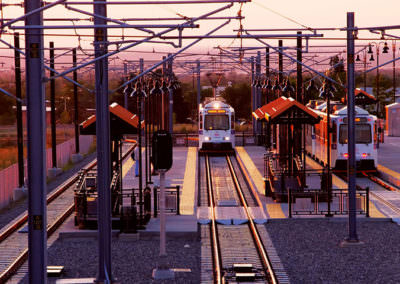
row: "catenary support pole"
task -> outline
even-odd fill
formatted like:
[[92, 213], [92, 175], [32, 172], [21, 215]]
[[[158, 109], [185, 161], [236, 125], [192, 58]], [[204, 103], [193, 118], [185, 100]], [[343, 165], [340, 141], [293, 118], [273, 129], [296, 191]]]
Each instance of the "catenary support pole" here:
[[[51, 135], [52, 157], [52, 166], [53, 168], [57, 168], [57, 154], [56, 133], [56, 129], [55, 108], [55, 79], [51, 79], [50, 82], [50, 93], [51, 115]], [[50, 57], [50, 69], [51, 67], [50, 73], [50, 77], [53, 77], [55, 73], [52, 71], [55, 67], [54, 56], [54, 42], [50, 42], [49, 44], [50, 50], [49, 49]]]
[[[40, 283], [47, 283], [46, 271], [47, 261], [46, 247], [47, 241], [47, 234], [46, 229], [47, 225], [46, 210], [46, 154], [45, 150], [46, 136], [45, 113], [45, 96], [43, 58], [43, 33], [41, 29], [32, 29], [26, 31], [25, 36], [26, 60], [26, 85], [27, 107], [28, 139], [28, 243], [29, 257], [28, 261], [29, 277], [29, 283], [33, 284]], [[26, 17], [25, 22], [26, 26], [43, 24], [42, 13], [36, 13]], [[43, 5], [41, 0], [24, 1], [25, 14], [30, 12], [35, 9], [38, 9]]]
[[201, 102], [201, 79], [200, 75], [201, 71], [200, 61], [198, 59], [196, 63], [197, 65], [197, 108], [198, 108]]
[[[255, 106], [253, 111], [254, 111], [260, 107], [261, 107], [261, 88], [259, 88], [260, 83], [261, 79], [261, 52], [257, 51], [256, 63], [255, 70], [256, 74], [256, 78], [258, 78], [258, 82], [256, 86], [255, 87]], [[261, 145], [260, 143], [261, 125], [260, 121], [256, 120], [256, 132], [257, 136], [256, 137], [257, 141], [257, 145]]]
[[[253, 86], [255, 82], [255, 73], [254, 75], [255, 68], [254, 63], [255, 65], [254, 58], [252, 55], [251, 60], [251, 80], [250, 84], [251, 88], [251, 111], [254, 112], [255, 110], [255, 86]], [[256, 121], [254, 117], [252, 117], [252, 121], [253, 137], [255, 137], [256, 133]]]
[[[17, 132], [17, 137], [18, 159], [18, 184], [19, 188], [24, 187], [24, 167], [23, 144], [23, 134], [22, 111], [22, 106], [21, 102], [17, 100], [16, 103]], [[20, 45], [19, 34], [15, 32], [14, 37], [14, 44], [16, 48], [14, 51], [15, 65], [15, 79], [16, 97], [20, 99], [22, 98], [21, 77], [21, 63], [20, 54], [16, 49], [20, 50]]]
[[278, 42], [278, 50], [280, 51], [278, 55], [278, 71], [279, 69], [278, 76], [278, 81], [280, 85], [282, 85], [283, 79], [283, 53], [282, 55], [283, 47], [283, 42], [284, 41], [280, 40]]
[[[74, 102], [74, 117], [75, 137], [75, 153], [79, 155], [80, 150], [79, 137], [79, 112], [78, 91], [78, 87], [75, 83], [73, 86]], [[73, 56], [73, 67], [77, 67], [77, 56], [76, 49], [75, 47], [72, 51]], [[77, 81], [77, 70], [73, 70], [73, 79], [76, 83]]]
[[[128, 79], [127, 70], [127, 64], [125, 61], [123, 64], [124, 76], [124, 80], [127, 80]], [[125, 109], [128, 109], [128, 94], [124, 92], [124, 105]]]
[[[138, 98], [138, 102], [137, 107], [139, 120], [138, 133], [139, 159], [139, 177], [138, 175], [139, 181], [139, 217], [140, 221], [144, 220], [143, 219], [143, 171], [142, 150], [142, 129], [141, 125], [143, 120], [142, 113], [142, 107], [143, 109], [142, 100], [142, 93], [138, 92], [139, 94], [137, 100]], [[144, 62], [142, 58], [140, 60], [140, 72], [142, 72], [144, 67]], [[142, 85], [143, 91], [144, 89], [144, 81]]]
[[[104, 283], [107, 278], [112, 279], [111, 258], [111, 200], [110, 196], [111, 168], [110, 121], [108, 91], [108, 60], [105, 58], [95, 62], [95, 85], [96, 107], [96, 128], [97, 148], [98, 202], [97, 208], [98, 220], [98, 269], [97, 282]], [[95, 57], [97, 58], [107, 54], [107, 45], [103, 43], [107, 41], [107, 28], [94, 28], [94, 39]], [[107, 17], [106, 8], [106, 3], [101, 0], [94, 0], [94, 13]], [[105, 20], [95, 16], [94, 23], [96, 25], [106, 24]], [[95, 2], [101, 2], [101, 4]]]
[[[169, 116], [168, 120], [169, 124], [169, 127], [168, 128], [170, 133], [173, 134], [173, 90], [174, 92], [173, 88], [169, 88], [169, 110], [168, 112]], [[168, 63], [168, 74], [170, 82], [172, 82], [173, 78], [173, 59], [171, 58]], [[171, 54], [168, 54], [168, 56], [169, 58]]]
[[347, 12], [347, 67], [348, 97], [347, 115], [348, 117], [348, 152], [349, 154], [347, 171], [348, 179], [349, 209], [349, 220], [348, 224], [349, 234], [347, 241], [351, 242], [358, 242], [356, 223], [356, 180], [355, 137], [355, 95], [354, 90], [355, 86], [354, 67], [354, 31], [352, 30], [354, 27], [354, 12]]

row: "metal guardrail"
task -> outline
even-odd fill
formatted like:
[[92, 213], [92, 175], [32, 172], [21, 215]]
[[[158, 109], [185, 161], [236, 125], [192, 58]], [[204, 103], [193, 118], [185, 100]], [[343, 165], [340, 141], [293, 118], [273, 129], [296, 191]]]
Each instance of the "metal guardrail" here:
[[[305, 189], [301, 191], [296, 191], [288, 187], [288, 214], [290, 219], [294, 215], [324, 215], [328, 214], [327, 208], [322, 208], [321, 203], [327, 204], [328, 200], [328, 193], [319, 189]], [[331, 193], [331, 208], [330, 213], [334, 215], [345, 215], [349, 214], [348, 205], [348, 193], [347, 189], [333, 189]], [[356, 191], [357, 209], [355, 214], [364, 215], [369, 218], [369, 187]]]

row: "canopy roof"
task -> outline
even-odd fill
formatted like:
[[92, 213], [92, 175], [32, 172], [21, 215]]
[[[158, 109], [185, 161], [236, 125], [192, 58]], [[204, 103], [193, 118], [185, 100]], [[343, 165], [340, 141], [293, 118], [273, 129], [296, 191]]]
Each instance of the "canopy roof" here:
[[305, 106], [300, 103], [292, 98], [287, 98], [282, 96], [275, 100], [259, 108], [252, 113], [254, 117], [258, 120], [265, 120], [275, 124], [315, 124], [319, 122], [320, 118], [317, 113]]
[[[355, 104], [358, 105], [365, 105], [374, 104], [378, 101], [377, 100], [374, 96], [359, 88], [356, 88], [355, 91]], [[347, 94], [345, 98], [342, 98], [342, 102], [345, 103], [347, 102]]]
[[[113, 102], [109, 107], [110, 115], [110, 127], [111, 137], [115, 138], [125, 134], [136, 134], [139, 123], [139, 119], [138, 116], [132, 113], [118, 104]], [[80, 133], [84, 135], [96, 135], [96, 115], [92, 115], [80, 124]], [[142, 120], [142, 129], [145, 123]]]

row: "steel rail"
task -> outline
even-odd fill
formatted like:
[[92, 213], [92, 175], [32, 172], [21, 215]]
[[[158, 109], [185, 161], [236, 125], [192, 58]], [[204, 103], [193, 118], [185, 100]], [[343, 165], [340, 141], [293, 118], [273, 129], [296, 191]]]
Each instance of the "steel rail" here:
[[[5, 283], [23, 264], [27, 260], [28, 256], [28, 249], [24, 249], [20, 254], [7, 268], [7, 269], [0, 274], [0, 283]], [[47, 229], [47, 237], [49, 238], [66, 219], [73, 213], [75, 204], [71, 204]], [[10, 226], [7, 230], [0, 234], [0, 242], [4, 241], [8, 237], [26, 223], [28, 218], [28, 214], [27, 213], [20, 218]], [[48, 196], [47, 201], [47, 205], [53, 201], [70, 187], [76, 182], [79, 176], [77, 173], [76, 175], [68, 180], [56, 191]], [[133, 146], [123, 155], [122, 160], [129, 156], [135, 147]], [[87, 171], [91, 169], [96, 166], [97, 162], [98, 161], [94, 161], [84, 170]]]
[[[259, 234], [249, 210], [247, 202], [245, 198], [241, 187], [229, 156], [230, 155], [226, 155], [226, 160], [227, 160], [230, 172], [235, 185], [236, 190], [238, 194], [248, 219], [248, 224], [254, 241], [256, 245], [257, 250], [262, 261], [266, 275], [270, 276], [271, 283], [275, 284], [279, 283], [278, 282], [270, 261], [266, 252]], [[240, 169], [243, 174], [245, 169], [242, 168], [242, 164], [239, 163]], [[245, 175], [247, 184], [250, 180], [247, 180], [247, 176]], [[256, 196], [258, 195], [253, 195]]]
[[381, 186], [388, 190], [392, 191], [396, 191], [399, 192], [400, 190], [398, 187], [392, 185], [388, 182], [379, 178], [378, 177], [367, 173], [368, 172], [363, 171], [362, 174], [363, 175], [368, 178], [368, 179]]
[[211, 169], [210, 168], [209, 157], [207, 154], [205, 157], [206, 169], [207, 185], [209, 201], [209, 205], [211, 210], [211, 230], [212, 248], [214, 267], [214, 282], [218, 284], [222, 284], [222, 272], [221, 274], [222, 267], [221, 258], [219, 250], [219, 246], [216, 221], [215, 220], [215, 204], [214, 197], [212, 191]]
[[[53, 201], [59, 196], [63, 193], [78, 180], [78, 176], [76, 173], [76, 175], [72, 177], [62, 184], [60, 188], [53, 192], [48, 196], [46, 201], [47, 205], [49, 204]], [[6, 239], [9, 236], [20, 228], [27, 222], [28, 218], [28, 214], [26, 213], [16, 221], [6, 230], [0, 234], [0, 243]], [[89, 170], [96, 166], [97, 162], [98, 161], [94, 161], [88, 166], [86, 170]]]

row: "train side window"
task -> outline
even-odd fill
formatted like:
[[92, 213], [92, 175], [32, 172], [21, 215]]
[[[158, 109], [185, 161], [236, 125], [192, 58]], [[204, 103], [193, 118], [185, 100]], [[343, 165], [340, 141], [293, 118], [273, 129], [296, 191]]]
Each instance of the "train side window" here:
[[203, 128], [203, 116], [201, 113], [199, 116], [199, 129], [202, 130]]
[[332, 125], [331, 140], [334, 143], [338, 142], [337, 141], [337, 126], [335, 122], [333, 121]]
[[234, 121], [235, 123], [235, 118], [234, 113], [232, 113], [230, 118], [231, 120], [231, 130], [234, 130], [235, 128]]

